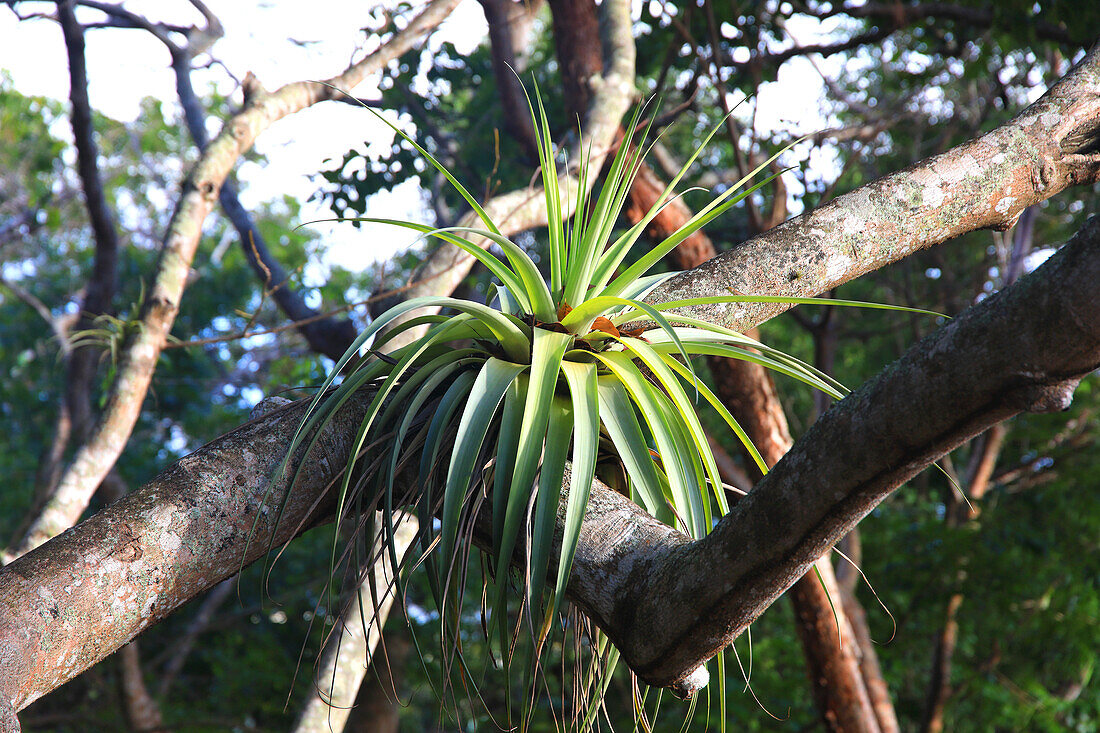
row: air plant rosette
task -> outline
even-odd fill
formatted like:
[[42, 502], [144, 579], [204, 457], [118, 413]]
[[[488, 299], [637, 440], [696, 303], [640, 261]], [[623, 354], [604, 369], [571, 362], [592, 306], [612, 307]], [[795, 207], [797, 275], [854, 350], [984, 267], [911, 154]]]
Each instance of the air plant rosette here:
[[[536, 95], [535, 124], [548, 222], [549, 283], [523, 248], [505, 236], [472, 195], [430, 154], [393, 124], [385, 121], [449, 181], [480, 218], [482, 228], [440, 227], [374, 217], [360, 219], [406, 228], [449, 243], [476, 258], [496, 278], [496, 297], [491, 305], [448, 297], [413, 298], [376, 317], [335, 365], [314, 398], [287, 454], [312, 444], [335, 412], [362, 389], [373, 392], [339, 488], [339, 520], [357, 510], [398, 567], [392, 537], [402, 501], [413, 496], [420, 521], [419, 545], [448, 637], [448, 622], [457, 625], [471, 535], [476, 524], [491, 547], [489, 563], [496, 591], [488, 596], [488, 614], [502, 634], [508, 617], [509, 569], [519, 556], [532, 637], [541, 645], [561, 608], [593, 479], [615, 484], [650, 514], [700, 539], [727, 510], [727, 494], [698, 412], [703, 403], [715, 410], [763, 472], [767, 467], [738, 422], [692, 368], [692, 356], [713, 355], [751, 361], [790, 376], [839, 399], [844, 387], [813, 367], [732, 330], [675, 312], [676, 308], [698, 304], [761, 301], [842, 303], [895, 308], [843, 301], [730, 295], [650, 304], [645, 295], [676, 273], [648, 274], [679, 243], [780, 174], [749, 185], [783, 150], [715, 198], [674, 233], [628, 264], [630, 252], [720, 126], [713, 129], [642, 219], [622, 232], [615, 227], [645, 150], [634, 142], [641, 111], [636, 110], [593, 201], [586, 156], [576, 172], [580, 193], [574, 207], [564, 201], [543, 101]], [[387, 341], [408, 329], [427, 329], [414, 341], [386, 353]], [[401, 469], [415, 465], [416, 486], [397, 492]], [[427, 307], [437, 312], [413, 317], [407, 315]], [[500, 255], [474, 242], [487, 239]], [[382, 526], [373, 527], [377, 508]]]

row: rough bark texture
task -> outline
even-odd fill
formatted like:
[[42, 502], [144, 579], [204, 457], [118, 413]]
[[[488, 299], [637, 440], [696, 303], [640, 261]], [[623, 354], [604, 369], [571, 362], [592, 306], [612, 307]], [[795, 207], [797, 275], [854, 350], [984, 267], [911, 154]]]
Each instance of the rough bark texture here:
[[[819, 713], [826, 728], [832, 731], [879, 733], [883, 730], [859, 665], [860, 653], [852, 626], [840, 601], [840, 591], [827, 553], [816, 561], [814, 569], [795, 582], [788, 592], [795, 610], [796, 626], [803, 648], [809, 677]], [[770, 374], [760, 366], [744, 362], [732, 362], [720, 373], [716, 387], [733, 414], [738, 418], [768, 465], [773, 467], [789, 451], [792, 444], [788, 424]], [[892, 706], [887, 717], [893, 720]], [[882, 678], [877, 681], [885, 689]]]
[[[815, 564], [816, 572], [809, 573], [793, 585], [788, 594], [794, 608], [797, 625], [819, 713], [828, 730], [877, 733], [897, 729], [896, 719], [887, 694], [884, 705], [874, 706], [859, 661], [862, 654], [835, 589], [837, 585], [831, 564], [826, 556]], [[789, 427], [772, 378], [765, 368], [748, 362], [715, 357], [708, 360], [716, 394], [740, 423], [769, 466], [778, 462], [792, 445]], [[657, 204], [665, 185], [649, 166], [642, 166], [629, 194], [628, 219], [635, 223]], [[714, 257], [717, 253], [709, 237], [699, 230], [670, 253], [679, 269], [691, 269]], [[649, 233], [659, 241], [671, 235], [689, 221], [693, 212], [677, 197], [652, 220]], [[887, 725], [879, 724], [878, 710], [885, 710]], [[885, 681], [880, 677], [874, 682], [885, 691]], [[838, 627], [846, 631], [838, 635]]]
[[182, 670], [199, 636], [208, 629], [218, 609], [237, 588], [234, 574], [212, 588], [203, 599], [198, 609], [187, 625], [182, 635], [174, 644], [173, 654], [159, 675], [156, 693], [157, 698], [166, 698], [173, 684]]
[[[693, 542], [610, 490], [594, 487], [570, 581], [569, 596], [605, 630], [643, 681], [691, 694], [703, 681], [697, 671], [703, 662], [726, 645], [897, 485], [963, 440], [1019, 411], [1064, 409], [1078, 380], [1100, 364], [1100, 315], [1092, 305], [1100, 295], [1100, 220], [1092, 220], [1071, 242], [1033, 274], [967, 312], [910, 350], [901, 360], [825, 414], [814, 427], [706, 539]], [[276, 533], [273, 514], [286, 485], [269, 488], [269, 477], [297, 423], [300, 407], [278, 410], [215, 441], [181, 461], [139, 491], [0, 571], [0, 665], [8, 672], [0, 682], [0, 699], [16, 710], [74, 676], [195, 595], [259, 556], [270, 542], [284, 541], [326, 515], [327, 489], [343, 462], [362, 402], [356, 400], [331, 428], [318, 456], [311, 458]]]
[[[820, 574], [808, 573], [798, 580], [788, 592], [795, 610], [796, 628], [801, 640], [811, 684], [819, 713], [826, 729], [832, 731], [877, 733], [881, 730], [859, 669], [858, 650], [854, 643], [854, 631], [841, 604], [841, 594], [827, 555], [817, 560], [814, 566]], [[836, 604], [835, 613], [830, 603]]]
[[[893, 489], [938, 456], [994, 424], [1020, 412], [1066, 409], [1078, 380], [1100, 365], [1100, 316], [1091, 305], [1100, 292], [1100, 221], [1092, 219], [1072, 241], [1035, 273], [970, 310], [909, 350], [904, 357], [825, 414], [748, 496], [742, 499], [707, 538], [695, 544], [635, 521], [624, 529], [624, 541], [615, 544], [621, 567], [611, 558], [596, 556], [581, 574], [601, 577], [600, 587], [609, 603], [588, 609], [607, 630], [634, 670], [650, 684], [673, 685], [724, 645]], [[643, 538], [652, 538], [654, 550], [643, 560], [626, 549], [641, 546]], [[716, 580], [712, 572], [717, 566], [729, 573]]]
[[594, 79], [603, 65], [600, 48], [593, 40], [599, 37], [599, 27], [594, 0], [549, 0], [551, 11], [554, 43], [563, 85], [563, 91], [567, 106], [567, 112], [571, 121], [582, 121], [591, 102], [592, 92], [589, 79]]
[[0, 699], [18, 709], [95, 663], [194, 596], [261, 556], [271, 544], [283, 543], [326, 514], [327, 488], [344, 462], [358, 422], [354, 407], [340, 416], [305, 470], [304, 481], [289, 497], [284, 521], [276, 533], [275, 516], [286, 489], [285, 481], [272, 486], [271, 478], [299, 422], [303, 405], [275, 411], [220, 438], [170, 467], [146, 487], [122, 499], [41, 548], [24, 555], [0, 570], [0, 669]]
[[[814, 569], [795, 582], [788, 593], [795, 610], [796, 625], [805, 656], [808, 673], [819, 713], [826, 728], [832, 731], [879, 733], [897, 729], [896, 717], [887, 694], [874, 705], [860, 660], [863, 656], [846, 609], [841, 603], [841, 597], [831, 562], [827, 554], [814, 563]], [[716, 390], [731, 411], [739, 420], [769, 466], [774, 466], [789, 451], [792, 444], [788, 425], [771, 375], [762, 367], [747, 362], [733, 361], [720, 371], [712, 365], [716, 380]], [[885, 692], [885, 681], [880, 677], [872, 682]]]
[[[1008, 229], [1025, 208], [1048, 198], [1073, 185], [1094, 182], [1100, 169], [1100, 49], [1099, 45], [1040, 99], [1009, 122], [972, 141], [866, 185], [745, 242], [688, 274], [671, 280], [652, 294], [651, 301], [661, 302], [720, 293], [791, 296], [822, 293], [919, 250], [980, 228]], [[743, 331], [790, 307], [774, 303], [697, 306], [683, 310], [688, 314]]]
[[53, 497], [11, 554], [17, 557], [75, 524], [95, 490], [120, 455], [137, 420], [158, 359], [177, 314], [191, 264], [201, 236], [203, 222], [217, 201], [219, 190], [237, 161], [252, 145], [259, 134], [276, 121], [319, 102], [343, 96], [337, 89], [350, 89], [414, 46], [424, 34], [447, 16], [459, 0], [437, 0], [384, 46], [326, 82], [295, 82], [269, 94], [256, 94], [242, 111], [227, 121], [221, 133], [206, 149], [184, 183], [182, 196], [170, 223], [160, 254], [156, 274], [150, 285], [140, 311], [138, 328], [124, 346], [105, 408], [88, 441], [83, 444], [64, 473]]

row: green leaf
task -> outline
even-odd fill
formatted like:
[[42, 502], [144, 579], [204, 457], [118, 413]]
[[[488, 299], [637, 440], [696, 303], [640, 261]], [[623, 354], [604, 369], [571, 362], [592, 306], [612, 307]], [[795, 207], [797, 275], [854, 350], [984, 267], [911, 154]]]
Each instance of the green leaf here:
[[670, 356], [665, 356], [665, 363], [693, 386], [719, 414], [738, 438], [747, 450], [762, 474], [768, 471], [766, 463], [749, 436], [723, 403], [709, 388], [706, 384], [679, 362]]
[[538, 116], [531, 105], [531, 100], [524, 89], [532, 119], [536, 121], [535, 132], [547, 209], [547, 224], [550, 243], [551, 289], [555, 297], [559, 297], [563, 291], [564, 277], [563, 269], [566, 262], [566, 248], [564, 236], [564, 225], [560, 197], [560, 186], [548, 121], [540, 94], [538, 94], [536, 81], [536, 97], [538, 105]]
[[[672, 192], [717, 132], [725, 125], [726, 121], [732, 114], [732, 109], [710, 131], [667, 185], [655, 203], [637, 224], [632, 227], [608, 248], [597, 269], [595, 280], [598, 290], [605, 286], [628, 253], [631, 247], [667, 203]], [[734, 191], [742, 185], [743, 181], [730, 190]], [[755, 176], [755, 172], [748, 177]], [[684, 238], [690, 235], [690, 231]]]
[[443, 500], [443, 510], [440, 519], [442, 527], [441, 553], [448, 568], [454, 563], [460, 513], [489, 425], [507, 388], [518, 375], [528, 368], [524, 365], [506, 362], [491, 356], [486, 362], [470, 390], [469, 397], [459, 425], [449, 467]]
[[[639, 159], [637, 153], [630, 155], [630, 138], [629, 133], [620, 143], [606, 176], [605, 182], [579, 240], [574, 242], [574, 251], [570, 252], [569, 268], [565, 274], [565, 299], [568, 304], [580, 303], [586, 298], [591, 282], [591, 277], [617, 217]], [[641, 110], [637, 109], [626, 129], [631, 132], [637, 125]]]
[[495, 233], [500, 234], [493, 221], [466, 188], [462, 186], [446, 167], [441, 164], [438, 160], [416, 142], [416, 140], [392, 123], [384, 116], [368, 106], [362, 106], [389, 127], [399, 136], [407, 142], [437, 170], [441, 173], [477, 214], [486, 227]]
[[561, 367], [571, 394], [574, 431], [570, 484], [551, 616], [559, 612], [579, 538], [581, 526], [588, 501], [595, 472], [600, 423], [597, 372], [595, 365], [564, 361]]
[[[499, 280], [520, 303], [522, 308], [528, 312], [533, 312], [533, 306], [527, 289], [529, 285], [503, 263], [495, 255], [465, 238], [457, 236], [452, 232], [469, 232], [478, 234], [499, 244], [501, 239], [519, 249], [507, 239], [495, 233], [468, 227], [455, 227], [437, 228], [422, 224], [384, 218], [358, 217], [354, 221], [359, 221], [386, 224], [411, 229], [446, 241], [468, 253], [480, 262]], [[523, 257], [530, 261], [526, 254], [520, 250]]]
[[671, 323], [659, 311], [646, 303], [615, 296], [598, 296], [582, 303], [562, 319], [562, 326], [574, 333], [583, 333], [590, 329], [596, 317], [613, 307], [620, 306], [632, 307], [642, 311], [659, 324], [666, 334], [680, 350], [681, 354], [690, 367], [689, 357], [679, 337]]
[[621, 352], [596, 353], [597, 358], [609, 367], [627, 389], [633, 401], [637, 404], [655, 442], [672, 492], [673, 507], [684, 523], [689, 534], [697, 538], [702, 537], [709, 529], [706, 523], [700, 477], [701, 469], [696, 471], [697, 459], [687, 447], [682, 419], [662, 392], [645, 378], [629, 356]]
[[[934, 311], [918, 308], [889, 304], [831, 298], [751, 295], [727, 295], [702, 297], [669, 301], [652, 305], [659, 310], [664, 311], [685, 307], [708, 304], [761, 303], [778, 303], [796, 305], [800, 304], [851, 307], [906, 312], [948, 319], [947, 315]], [[621, 316], [626, 322], [646, 317], [641, 313], [625, 314]]]
[[666, 255], [695, 232], [736, 204], [769, 183], [781, 174], [775, 174], [730, 198], [744, 182], [753, 176], [784, 151], [780, 151], [746, 178], [729, 188], [675, 232], [637, 260], [602, 290], [601, 295], [617, 295], [644, 274]]
[[506, 393], [497, 441], [496, 462], [494, 466], [493, 509], [493, 547], [499, 547], [503, 539], [506, 512], [514, 473], [523, 417], [523, 407], [526, 397], [528, 380], [527, 375], [521, 375], [510, 386]]
[[[704, 429], [696, 413], [695, 406], [684, 390], [675, 372], [666, 363], [664, 357], [642, 340], [626, 337], [619, 340], [627, 349], [637, 355], [661, 383], [665, 393], [672, 401], [690, 439], [688, 447], [701, 461], [712, 486], [714, 494], [720, 508], [725, 512], [725, 502], [722, 490], [723, 483]], [[693, 378], [689, 383], [694, 384], [699, 380]], [[710, 526], [710, 518], [707, 517], [707, 530]], [[709, 507], [709, 503], [704, 502], [704, 507]]]
[[[515, 469], [512, 477], [500, 546], [497, 548], [498, 568], [505, 568], [509, 566], [534, 484], [534, 479], [544, 447], [546, 427], [564, 353], [573, 340], [572, 336], [535, 327], [531, 357], [530, 375], [521, 424]], [[499, 583], [498, 612], [504, 611], [505, 583]]]
[[556, 309], [550, 292], [537, 267], [524, 250], [510, 240], [498, 234], [481, 230], [462, 227], [451, 227], [448, 231], [468, 231], [487, 238], [500, 246], [522, 282], [526, 298], [530, 305], [530, 312], [544, 322], [553, 322], [557, 320]]
[[659, 470], [650, 455], [646, 440], [636, 416], [635, 409], [623, 384], [616, 378], [608, 375], [598, 377], [599, 414], [614, 447], [641, 499], [641, 505], [652, 515], [665, 522], [672, 519], [661, 488], [663, 482], [659, 476]]
[[573, 433], [573, 416], [572, 405], [567, 399], [555, 398], [550, 407], [548, 424], [544, 438], [545, 444], [537, 491], [531, 535], [530, 556], [530, 585], [529, 600], [531, 604], [532, 617], [537, 623], [543, 620], [537, 612], [545, 588], [554, 536], [557, 512], [561, 497], [565, 465]]
[[[469, 402], [469, 394], [477, 376], [471, 371], [465, 371], [450, 385], [444, 394], [430, 423], [422, 451], [419, 471], [421, 492], [417, 507], [418, 516], [421, 520], [419, 534], [422, 549], [426, 554], [431, 546], [432, 520], [436, 512], [434, 488], [441, 483], [435, 472], [442, 442], [458, 409]], [[428, 572], [428, 579], [438, 607], [443, 609], [443, 597], [437, 572]], [[430, 565], [435, 562], [429, 556], [426, 560]]]

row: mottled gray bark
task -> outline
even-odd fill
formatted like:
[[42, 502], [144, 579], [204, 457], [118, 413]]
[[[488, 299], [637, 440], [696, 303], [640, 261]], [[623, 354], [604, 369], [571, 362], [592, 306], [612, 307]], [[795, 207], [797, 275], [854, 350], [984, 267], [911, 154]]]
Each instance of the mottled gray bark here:
[[276, 529], [276, 512], [286, 493], [286, 480], [272, 485], [272, 476], [298, 426], [304, 404], [273, 411], [216, 440], [173, 465], [149, 484], [0, 570], [0, 700], [18, 710], [111, 653], [153, 623], [262, 555], [272, 544], [279, 545], [330, 514], [329, 483], [345, 460], [358, 423], [355, 406], [339, 415], [287, 502], [283, 523]]
[[[884, 373], [826, 412], [814, 427], [706, 539], [697, 542], [660, 523], [616, 492], [594, 486], [570, 582], [569, 597], [604, 629], [642, 680], [690, 695], [705, 679], [699, 665], [727, 644], [895, 487], [963, 440], [1020, 411], [1064, 409], [1079, 378], [1100, 366], [1100, 314], [1092, 305], [1100, 295], [1100, 220], [1094, 220], [1034, 274], [978, 305], [914, 347]], [[324, 492], [343, 462], [364, 400], [359, 399], [339, 416], [291, 497], [281, 526], [274, 527], [274, 508], [282, 500], [285, 484], [270, 488], [269, 478], [297, 424], [301, 405], [278, 410], [219, 439], [178, 463], [142, 489], [0, 571], [0, 665], [8, 672], [0, 683], [0, 699], [18, 709], [86, 668], [195, 595], [259, 556], [270, 542], [281, 543], [328, 515], [331, 496]]]
[[[1009, 229], [1025, 209], [1074, 185], [1096, 182], [1100, 167], [1100, 44], [1042, 97], [1009, 122], [974, 140], [868, 184], [747, 241], [685, 275], [669, 281], [649, 298], [655, 302], [719, 294], [798, 296], [822, 293], [917, 251], [980, 228]], [[742, 331], [788, 309], [789, 305], [770, 303], [696, 306], [683, 312]]]
[[[1093, 306], [1100, 294], [1100, 219], [1093, 219], [1059, 252], [1033, 274], [968, 311], [910, 349], [899, 361], [825, 413], [758, 486], [737, 504], [708, 537], [694, 544], [646, 521], [630, 525], [628, 543], [601, 538], [604, 547], [614, 546], [614, 557], [579, 558], [578, 576], [600, 578], [596, 587], [605, 606], [589, 609], [642, 679], [655, 685], [674, 685], [731, 640], [819, 557], [895, 488], [937, 458], [992, 425], [1022, 411], [1066, 410], [1077, 382], [1100, 365], [1100, 314]], [[625, 547], [644, 547], [649, 536], [656, 550], [639, 557]]]

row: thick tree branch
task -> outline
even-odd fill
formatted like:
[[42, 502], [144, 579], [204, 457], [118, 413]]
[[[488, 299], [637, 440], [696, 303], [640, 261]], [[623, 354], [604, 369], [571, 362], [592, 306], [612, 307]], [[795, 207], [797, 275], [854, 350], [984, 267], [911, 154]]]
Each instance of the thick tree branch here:
[[175, 319], [205, 218], [210, 212], [231, 169], [263, 130], [282, 118], [314, 104], [342, 96], [341, 90], [350, 90], [418, 43], [422, 35], [444, 19], [459, 0], [436, 0], [406, 27], [374, 52], [326, 82], [295, 82], [272, 93], [255, 95], [245, 109], [227, 121], [220, 135], [208, 146], [183, 185], [183, 192], [162, 246], [157, 271], [144, 300], [135, 334], [125, 345], [103, 413], [88, 441], [80, 448], [63, 475], [55, 498], [46, 507], [12, 553], [17, 556], [49, 539], [76, 522], [97, 487], [121, 453], [136, 422], [160, 354]]
[[[1009, 122], [972, 141], [852, 191], [815, 210], [745, 242], [687, 274], [668, 282], [649, 297], [654, 303], [721, 293], [791, 296], [818, 294], [917, 251], [980, 228], [1008, 229], [1025, 209], [1074, 185], [1094, 183], [1100, 175], [1100, 49], [1099, 45], [1040, 99]], [[731, 305], [696, 306], [683, 312], [742, 331], [789, 308], [774, 302]]]
[[[814, 572], [808, 573], [793, 585], [788, 595], [792, 602], [818, 710], [827, 729], [855, 733], [880, 733], [897, 730], [896, 720], [892, 728], [888, 724], [893, 718], [888, 696], [885, 707], [892, 715], [881, 724], [859, 664], [860, 650], [846, 612], [832, 601], [840, 598], [830, 559], [826, 556], [817, 561]], [[764, 367], [748, 362], [714, 357], [708, 360], [716, 393], [742, 426], [769, 466], [778, 462], [792, 445], [788, 423], [771, 376]], [[664, 186], [652, 169], [643, 164], [630, 190], [627, 219], [634, 224], [657, 203]], [[709, 238], [700, 230], [680, 244], [670, 255], [680, 269], [688, 269], [714, 257], [717, 253]], [[662, 209], [651, 223], [652, 233], [659, 242], [681, 228], [693, 215], [679, 197]], [[885, 689], [885, 684], [880, 677], [877, 682]], [[838, 636], [838, 627], [845, 631]]]
[[[1100, 315], [1092, 306], [1100, 292], [1100, 219], [1094, 219], [1065, 247], [1035, 273], [969, 311], [911, 349], [903, 358], [823, 415], [788, 454], [706, 539], [694, 544], [647, 523], [632, 527], [632, 545], [640, 547], [648, 534], [658, 549], [641, 560], [617, 542], [617, 558], [600, 559], [577, 574], [600, 579], [610, 605], [590, 609], [640, 676], [651, 684], [672, 685], [721, 648], [893, 489], [942, 454], [995, 423], [1020, 412], [1066, 409], [1077, 381], [1100, 365]], [[670, 601], [665, 609], [655, 599]]]
[[[1078, 379], [1100, 365], [1100, 315], [1092, 305], [1100, 295], [1100, 222], [1097, 218], [1034, 274], [972, 309], [909, 351], [900, 361], [825, 414], [814, 427], [706, 539], [694, 543], [613, 491], [594, 486], [569, 587], [570, 597], [608, 633], [630, 665], [646, 682], [694, 693], [694, 670], [731, 640], [892, 489], [963, 440], [1020, 411], [1064, 408]], [[328, 514], [332, 483], [347, 451], [366, 397], [339, 415], [289, 500], [282, 526], [274, 528], [274, 512], [286, 485], [270, 486], [270, 476], [298, 422], [302, 405], [278, 410], [215, 441], [180, 462], [139, 491], [0, 571], [0, 663], [8, 673], [0, 683], [0, 700], [18, 709], [81, 671], [195, 595], [259, 556], [270, 542], [281, 543]], [[249, 535], [258, 512], [256, 535]]]
[[[992, 7], [972, 7], [949, 3], [929, 2], [890, 3], [869, 2], [861, 5], [846, 4], [837, 10], [843, 14], [858, 18], [865, 18], [887, 23], [899, 28], [930, 19], [938, 22], [946, 20], [983, 30], [994, 26], [995, 12]], [[1026, 25], [1036, 38], [1055, 42], [1077, 48], [1087, 47], [1095, 38], [1087, 28], [1080, 28], [1073, 32], [1062, 24], [1056, 24], [1046, 20], [1029, 18]]]
[[304, 404], [271, 411], [179, 461], [152, 482], [35, 551], [29, 552], [0, 570], [0, 682], [0, 705], [9, 704], [18, 710], [95, 663], [194, 596], [261, 556], [273, 542], [276, 546], [330, 513], [331, 495], [325, 492], [336, 475], [331, 469], [345, 461], [359, 419], [354, 409], [340, 414], [286, 505], [287, 519], [276, 531], [275, 516], [286, 490], [285, 482], [272, 486], [271, 477], [299, 423]]
[[[912, 349], [899, 362], [831, 410], [705, 540], [694, 542], [656, 521], [617, 493], [594, 487], [569, 588], [571, 598], [602, 625], [643, 680], [691, 693], [699, 665], [727, 643], [895, 486], [964, 439], [1019, 411], [1063, 408], [1077, 380], [1100, 364], [1100, 315], [1093, 306], [1100, 293], [1100, 222], [1094, 220], [1038, 271], [968, 312]], [[326, 490], [344, 459], [363, 399], [338, 417], [290, 498], [283, 525], [276, 531], [273, 511], [287, 487], [270, 487], [270, 475], [297, 426], [301, 406], [273, 412], [198, 450], [137, 492], [0, 571], [0, 712], [6, 715], [68, 679], [263, 551], [327, 516]], [[1017, 194], [1029, 203], [1075, 182], [1090, 180], [1097, 166], [1091, 152], [1044, 157], [1064, 141], [1096, 139], [1096, 54], [1045, 98], [986, 144], [1001, 140], [1004, 155], [964, 146], [971, 156], [960, 161], [946, 154], [888, 179], [890, 186], [868, 186], [805, 218], [825, 227], [821, 212], [831, 211], [833, 235], [848, 244], [882, 192], [929, 189], [937, 194], [915, 199], [913, 211], [893, 217], [898, 246], [837, 270], [849, 275], [951, 233], [1010, 221]], [[738, 254], [717, 258], [732, 283], [764, 294], [774, 278]], [[706, 266], [677, 280], [677, 287], [709, 295], [727, 291], [715, 268]], [[829, 255], [825, 234], [799, 223], [780, 229], [804, 230], [811, 250]], [[945, 186], [954, 181], [968, 190], [980, 214], [973, 217]], [[769, 314], [760, 308], [734, 314], [742, 326], [753, 325]], [[791, 231], [759, 237], [753, 245], [766, 254], [771, 239], [793, 242]], [[995, 195], [982, 196], [973, 178], [980, 178]], [[933, 217], [936, 229], [929, 232], [917, 216]], [[817, 276], [799, 294], [818, 292]], [[1036, 132], [1030, 148], [1018, 139]], [[1014, 197], [998, 212], [995, 202]], [[257, 515], [257, 534], [247, 541]], [[915, 235], [904, 237], [906, 220]]]
[[[846, 3], [833, 4], [827, 11], [817, 13], [801, 10], [799, 14], [808, 14], [821, 20], [840, 15], [867, 20], [874, 24], [866, 30], [840, 41], [806, 44], [796, 43], [784, 49], [759, 53], [743, 61], [735, 60], [727, 54], [723, 58], [723, 65], [740, 69], [754, 69], [763, 66], [776, 67], [793, 58], [816, 55], [826, 57], [864, 46], [879, 43], [900, 30], [925, 22], [949, 22], [979, 30], [995, 27], [995, 11], [991, 8], [969, 7], [957, 4], [934, 2], [869, 2], [857, 5]], [[1060, 24], [1029, 18], [1026, 25], [1036, 39], [1053, 42], [1076, 49], [1087, 47], [1094, 39], [1092, 31], [1085, 29], [1075, 32]]]

